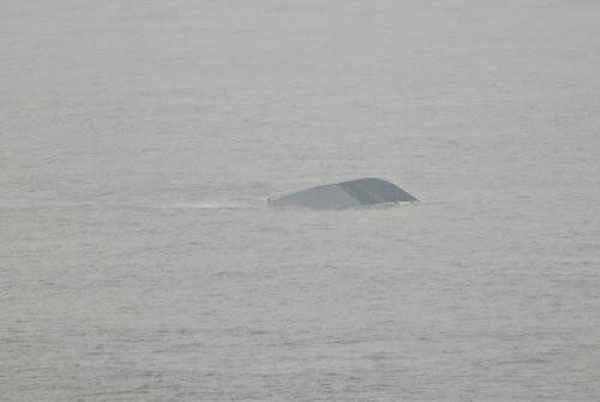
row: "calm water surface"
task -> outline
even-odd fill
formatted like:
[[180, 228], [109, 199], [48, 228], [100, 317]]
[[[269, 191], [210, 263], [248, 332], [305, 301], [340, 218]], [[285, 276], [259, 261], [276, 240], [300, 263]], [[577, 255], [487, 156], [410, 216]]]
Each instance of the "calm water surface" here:
[[[600, 5], [591, 1], [506, 1], [498, 5], [476, 0], [444, 1], [151, 1], [105, 2], [4, 0], [0, 14], [0, 400], [15, 401], [596, 401], [600, 399], [600, 29]], [[391, 180], [421, 199], [417, 204], [336, 211], [266, 208], [266, 197], [319, 184], [374, 175]]]

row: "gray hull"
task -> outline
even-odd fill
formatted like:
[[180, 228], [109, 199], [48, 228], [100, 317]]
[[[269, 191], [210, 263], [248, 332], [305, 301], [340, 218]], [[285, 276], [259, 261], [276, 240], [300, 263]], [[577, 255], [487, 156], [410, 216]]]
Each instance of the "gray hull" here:
[[268, 205], [276, 207], [292, 206], [296, 206], [320, 209], [339, 209], [360, 206], [384, 203], [417, 201], [417, 199], [395, 185], [387, 181], [375, 178], [365, 178], [355, 180], [320, 186], [293, 193], [277, 198], [268, 200]]

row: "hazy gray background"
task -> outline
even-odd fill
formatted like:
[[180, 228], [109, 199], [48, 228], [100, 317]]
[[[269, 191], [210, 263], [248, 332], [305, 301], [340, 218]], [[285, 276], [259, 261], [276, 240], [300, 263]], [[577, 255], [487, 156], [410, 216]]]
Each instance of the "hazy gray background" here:
[[[598, 401], [600, 397], [600, 3], [596, 1], [324, 1], [165, 1], [1, 0], [0, 21], [0, 399], [10, 401], [318, 401]], [[318, 184], [375, 175], [393, 181], [423, 201], [416, 205], [327, 212], [266, 209], [265, 197]]]

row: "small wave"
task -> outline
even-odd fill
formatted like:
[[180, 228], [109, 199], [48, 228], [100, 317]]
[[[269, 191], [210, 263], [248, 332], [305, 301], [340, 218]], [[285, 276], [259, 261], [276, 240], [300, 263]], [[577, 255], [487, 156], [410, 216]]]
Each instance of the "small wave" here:
[[48, 202], [46, 203], [4, 203], [0, 204], [0, 210], [24, 210], [47, 209], [67, 209], [78, 208], [93, 207], [95, 204], [87, 202], [80, 202], [66, 203]]
[[50, 202], [32, 204], [34, 203], [12, 204], [4, 203], [0, 204], [0, 210], [27, 210], [50, 209], [82, 209], [86, 208], [113, 209], [161, 209], [184, 210], [188, 209], [211, 210], [222, 210], [245, 209], [258, 207], [256, 205], [248, 204], [222, 202], [210, 202], [196, 203], [192, 202], [178, 203], [133, 203], [97, 202], [63, 203]]
[[163, 209], [210, 209], [208, 210], [217, 209], [237, 209], [250, 208], [250, 205], [246, 205], [230, 203], [175, 203], [171, 204], [163, 204], [156, 207]]

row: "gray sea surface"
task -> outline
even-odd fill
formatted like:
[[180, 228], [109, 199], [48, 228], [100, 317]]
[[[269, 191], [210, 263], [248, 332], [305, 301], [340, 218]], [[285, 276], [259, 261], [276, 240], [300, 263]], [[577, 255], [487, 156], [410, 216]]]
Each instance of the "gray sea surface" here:
[[[165, 1], [1, 0], [0, 13], [0, 401], [599, 401], [600, 395], [600, 2], [595, 1], [275, 0]], [[392, 181], [421, 200], [413, 204], [328, 211], [266, 208], [267, 197], [312, 186], [362, 177], [379, 177]]]

